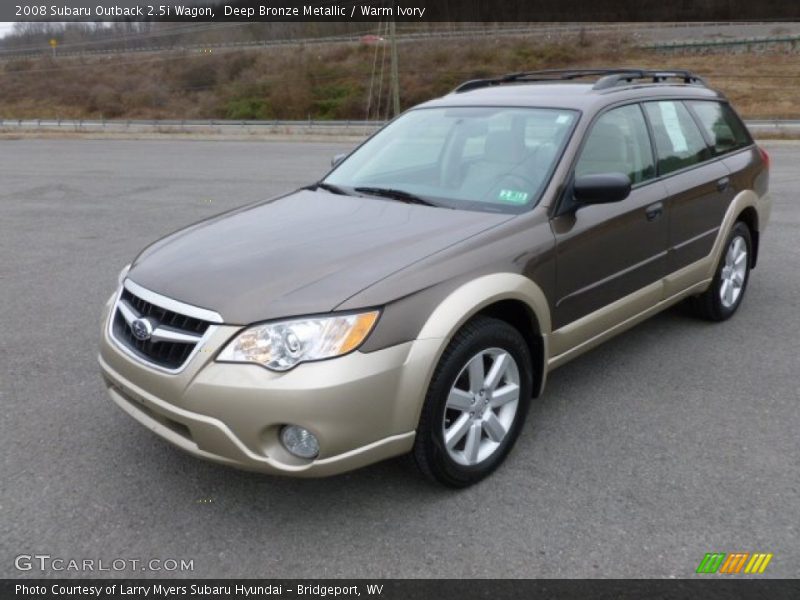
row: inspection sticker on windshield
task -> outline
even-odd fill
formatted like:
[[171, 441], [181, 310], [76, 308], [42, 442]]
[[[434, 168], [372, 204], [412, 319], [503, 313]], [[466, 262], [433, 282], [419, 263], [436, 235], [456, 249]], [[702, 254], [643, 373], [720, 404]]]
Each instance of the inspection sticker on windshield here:
[[529, 195], [527, 192], [517, 190], [505, 189], [501, 189], [498, 195], [498, 200], [515, 204], [524, 204], [527, 202]]

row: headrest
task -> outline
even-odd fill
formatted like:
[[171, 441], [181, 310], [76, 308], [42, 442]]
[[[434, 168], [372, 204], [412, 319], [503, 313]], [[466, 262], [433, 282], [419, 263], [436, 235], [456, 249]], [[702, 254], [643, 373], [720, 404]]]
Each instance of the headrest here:
[[524, 158], [524, 142], [520, 136], [511, 131], [493, 131], [486, 136], [484, 148], [484, 154], [485, 160], [494, 162], [513, 163], [518, 163]]
[[618, 125], [605, 121], [600, 121], [594, 127], [590, 133], [581, 157], [581, 162], [604, 163], [614, 163], [622, 165], [626, 163], [627, 155], [627, 147], [624, 133]]

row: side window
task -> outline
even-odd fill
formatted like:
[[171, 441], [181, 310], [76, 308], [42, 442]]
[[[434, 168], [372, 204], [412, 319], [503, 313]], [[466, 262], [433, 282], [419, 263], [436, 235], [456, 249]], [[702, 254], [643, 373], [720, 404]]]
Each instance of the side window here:
[[722, 154], [751, 144], [751, 138], [744, 125], [728, 105], [714, 101], [692, 101], [687, 103], [697, 116], [703, 128], [713, 143], [715, 154]]
[[633, 184], [642, 182], [655, 176], [655, 169], [649, 135], [644, 117], [638, 105], [630, 105], [610, 110], [599, 117], [589, 133], [575, 169], [576, 176], [601, 173], [620, 172], [629, 176]]
[[710, 152], [702, 134], [688, 110], [680, 101], [645, 102], [644, 106], [651, 124], [658, 157], [659, 174], [663, 175], [701, 162], [710, 158]]

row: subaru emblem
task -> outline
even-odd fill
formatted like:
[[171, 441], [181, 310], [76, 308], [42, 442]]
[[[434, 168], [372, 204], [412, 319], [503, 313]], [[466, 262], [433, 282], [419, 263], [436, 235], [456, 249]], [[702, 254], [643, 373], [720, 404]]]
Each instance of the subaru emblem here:
[[147, 318], [138, 318], [131, 322], [130, 328], [133, 335], [138, 341], [145, 341], [151, 338], [153, 331], [153, 326]]

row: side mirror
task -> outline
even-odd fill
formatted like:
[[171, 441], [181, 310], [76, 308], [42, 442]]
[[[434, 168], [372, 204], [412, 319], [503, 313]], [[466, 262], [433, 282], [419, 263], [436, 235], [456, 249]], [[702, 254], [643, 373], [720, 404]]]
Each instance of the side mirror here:
[[604, 173], [580, 176], [576, 178], [573, 185], [574, 199], [581, 204], [601, 204], [621, 201], [629, 196], [631, 189], [631, 181], [628, 175], [620, 173]]
[[336, 167], [347, 155], [346, 153], [342, 153], [334, 156], [331, 161], [331, 167]]

